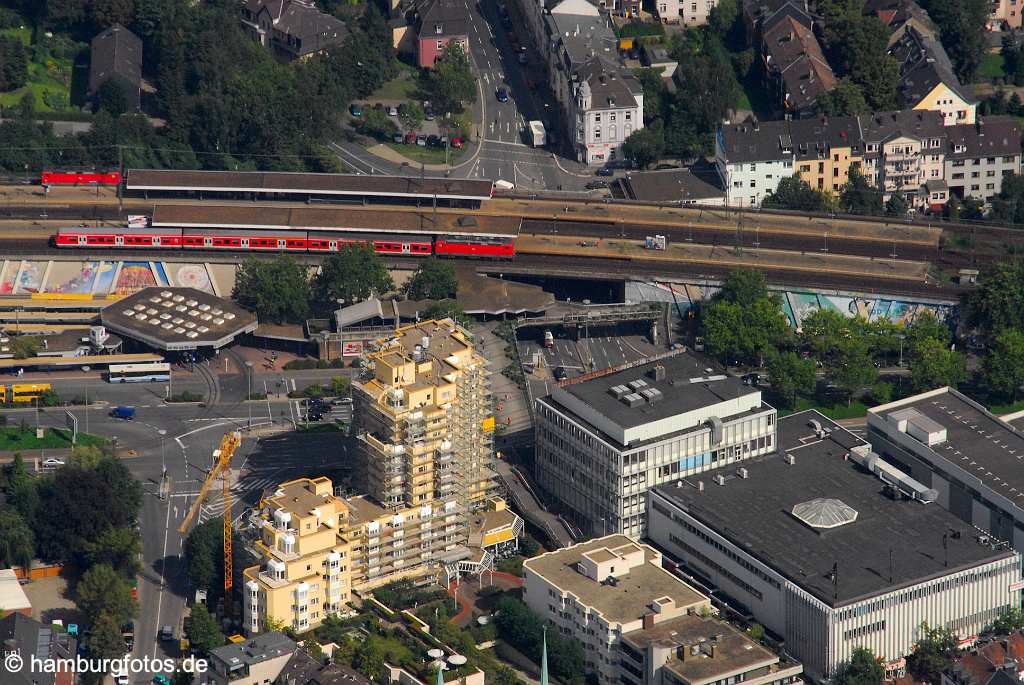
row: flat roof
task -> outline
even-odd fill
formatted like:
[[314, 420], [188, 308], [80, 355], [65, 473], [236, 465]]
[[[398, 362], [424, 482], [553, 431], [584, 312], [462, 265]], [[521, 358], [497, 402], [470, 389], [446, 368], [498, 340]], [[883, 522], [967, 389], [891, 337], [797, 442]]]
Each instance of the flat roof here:
[[[729, 376], [715, 363], [696, 358], [686, 352], [587, 380], [562, 384], [548, 397], [538, 400], [564, 413], [569, 413], [582, 422], [587, 423], [559, 400], [559, 392], [568, 393], [620, 427], [633, 428], [705, 407], [760, 392], [743, 383], [739, 378]], [[629, 393], [640, 393], [653, 389], [661, 395], [653, 404], [646, 400], [637, 406], [630, 406], [611, 391], [618, 387], [626, 387]], [[657, 365], [665, 368], [665, 380], [654, 380], [652, 372]], [[637, 381], [644, 383], [638, 388], [628, 385]]]
[[[627, 536], [618, 534], [595, 539], [551, 552], [526, 560], [523, 565], [560, 589], [577, 597], [580, 603], [599, 611], [607, 621], [623, 623], [639, 620], [650, 611], [649, 605], [655, 600], [665, 597], [671, 597], [679, 608], [705, 603], [708, 599], [674, 575], [651, 561], [658, 553], [650, 546], [637, 543]], [[644, 553], [644, 562], [618, 578], [615, 586], [606, 585], [591, 579], [576, 570], [576, 566], [586, 554], [607, 549], [615, 549], [624, 546], [639, 547]]]
[[413, 213], [382, 210], [367, 210], [350, 207], [291, 207], [252, 205], [204, 205], [158, 205], [153, 209], [152, 226], [158, 228], [237, 228], [278, 230], [295, 229], [321, 231], [340, 230], [379, 233], [436, 234], [469, 235], [485, 237], [513, 237], [518, 235], [522, 221], [520, 217], [477, 216], [442, 212], [436, 214], [428, 210]]
[[1024, 510], [1024, 432], [997, 417], [956, 391], [945, 388], [938, 392], [927, 393], [872, 409], [871, 413], [885, 419], [908, 409], [914, 409], [924, 415], [925, 423], [935, 429], [946, 428], [946, 441], [928, 448], [921, 442], [921, 448], [930, 451], [975, 477], [985, 486], [1005, 497]]
[[101, 320], [106, 327], [122, 335], [145, 343], [158, 349], [181, 350], [209, 347], [220, 348], [239, 335], [254, 331], [257, 326], [256, 315], [231, 301], [197, 289], [184, 287], [157, 287], [145, 288], [103, 309], [101, 313]]
[[199, 171], [129, 169], [126, 173], [126, 189], [131, 190], [233, 192], [268, 193], [293, 193], [325, 195], [356, 196], [432, 197], [436, 194], [438, 199], [484, 200], [490, 198], [493, 185], [490, 180], [461, 179], [438, 177], [405, 177], [370, 175], [268, 172]]
[[231, 644], [211, 650], [210, 655], [227, 665], [229, 671], [241, 668], [245, 665], [255, 665], [279, 657], [292, 654], [296, 648], [296, 643], [281, 632], [268, 632], [256, 635], [242, 642]]
[[308, 479], [300, 479], [278, 487], [274, 494], [266, 499], [269, 503], [296, 516], [308, 516], [313, 509], [325, 504], [333, 499], [333, 494], [318, 495], [307, 487], [314, 484]]
[[129, 354], [110, 354], [56, 357], [36, 357], [25, 359], [0, 359], [0, 369], [55, 367], [107, 366], [113, 364], [163, 362], [164, 358], [159, 354], [147, 353], [133, 353]]
[[31, 604], [19, 581], [15, 572], [13, 569], [0, 569], [0, 611], [5, 611], [16, 612], [23, 609], [31, 609]]
[[658, 171], [627, 173], [621, 180], [621, 185], [627, 199], [658, 202], [685, 202], [724, 198], [725, 192], [714, 172], [699, 174], [688, 168]]
[[[656, 624], [651, 628], [628, 632], [621, 637], [624, 641], [642, 650], [652, 644], [673, 649], [701, 644], [702, 649], [699, 655], [687, 655], [685, 661], [674, 655], [670, 657], [666, 665], [686, 682], [702, 682], [713, 681], [738, 672], [746, 672], [778, 662], [779, 656], [746, 636], [724, 621], [693, 615], [685, 615]], [[709, 655], [707, 647], [712, 642], [715, 646], [715, 653], [713, 657]]]
[[[833, 608], [1015, 554], [1009, 550], [994, 550], [977, 542], [975, 529], [938, 505], [911, 500], [896, 500], [884, 495], [882, 481], [844, 457], [855, 447], [867, 448], [867, 443], [812, 409], [778, 420], [778, 452], [704, 473], [692, 479], [704, 482], [704, 488], [663, 486], [654, 489], [657, 494], [683, 507], [688, 514]], [[828, 529], [813, 529], [790, 514], [795, 505], [819, 498], [837, 499], [858, 512], [854, 522]], [[809, 423], [813, 418], [829, 433], [819, 440]], [[828, 579], [834, 564], [837, 569], [837, 585]], [[716, 474], [727, 478], [724, 487], [713, 482]], [[948, 563], [944, 557], [943, 536], [947, 532]], [[738, 467], [747, 468], [748, 478], [738, 478]], [[788, 465], [782, 455], [792, 454], [796, 463]]]

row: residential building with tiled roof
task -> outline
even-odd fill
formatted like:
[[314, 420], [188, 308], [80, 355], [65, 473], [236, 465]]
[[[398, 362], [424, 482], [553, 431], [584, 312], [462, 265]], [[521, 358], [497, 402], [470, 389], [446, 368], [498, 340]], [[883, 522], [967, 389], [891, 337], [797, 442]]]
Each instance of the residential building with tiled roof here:
[[793, 16], [786, 16], [783, 20], [775, 23], [763, 32], [761, 43], [762, 56], [764, 61], [767, 86], [779, 104], [786, 112], [795, 116], [804, 116], [814, 111], [818, 98], [835, 86], [836, 78], [811, 27], [799, 21]]
[[468, 56], [469, 46], [468, 36], [470, 23], [469, 10], [466, 4], [457, 0], [431, 0], [424, 4], [417, 21], [417, 61], [420, 68], [431, 68], [450, 43], [457, 43]]
[[111, 80], [115, 80], [121, 87], [134, 109], [139, 110], [142, 78], [142, 41], [128, 29], [118, 23], [97, 35], [92, 41], [88, 91], [91, 97], [96, 97], [101, 86]]
[[977, 123], [951, 126], [946, 129], [948, 145], [945, 155], [945, 178], [951, 194], [963, 199], [969, 197], [986, 203], [1001, 190], [1002, 179], [1011, 173], [1019, 175], [1021, 168], [1021, 125], [1019, 119], [1009, 116], [978, 117]]
[[315, 54], [320, 54], [341, 46], [347, 37], [348, 31], [343, 21], [319, 10], [312, 0], [245, 0], [241, 5], [241, 18], [243, 25], [260, 44], [274, 50], [276, 56], [284, 60], [307, 59]]
[[1021, 682], [1020, 674], [1024, 669], [1024, 634], [1017, 632], [1005, 637], [999, 638], [980, 645], [971, 651], [960, 656], [950, 668], [943, 672], [941, 681], [942, 685], [1015, 685]]
[[898, 62], [900, 78], [898, 90], [899, 105], [904, 109], [925, 110], [942, 112], [945, 125], [964, 124], [973, 124], [976, 116], [977, 100], [959, 81], [947, 54], [937, 38], [909, 25], [896, 42], [889, 47], [889, 54]]

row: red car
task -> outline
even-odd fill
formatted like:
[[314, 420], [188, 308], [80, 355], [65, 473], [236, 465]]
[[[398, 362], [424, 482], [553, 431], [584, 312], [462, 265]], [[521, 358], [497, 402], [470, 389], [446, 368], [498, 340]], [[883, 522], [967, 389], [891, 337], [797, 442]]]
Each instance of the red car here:
[[414, 145], [416, 144], [417, 135], [411, 132], [406, 134], [404, 140], [405, 144]]
[[450, 142], [450, 147], [455, 148], [462, 148], [464, 144], [462, 137], [453, 137]]

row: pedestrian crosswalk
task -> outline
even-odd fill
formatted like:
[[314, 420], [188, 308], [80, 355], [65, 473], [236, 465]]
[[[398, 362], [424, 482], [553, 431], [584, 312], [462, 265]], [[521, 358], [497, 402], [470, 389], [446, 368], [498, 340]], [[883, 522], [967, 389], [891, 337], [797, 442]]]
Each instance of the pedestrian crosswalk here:
[[[255, 477], [250, 474], [233, 483], [231, 490], [235, 518], [241, 515], [244, 505], [238, 505], [241, 498], [252, 499], [249, 495], [261, 495], [270, 488], [278, 485], [277, 479], [269, 476], [263, 477]], [[222, 489], [216, 488], [209, 493], [197, 516], [199, 523], [222, 516], [225, 508]]]

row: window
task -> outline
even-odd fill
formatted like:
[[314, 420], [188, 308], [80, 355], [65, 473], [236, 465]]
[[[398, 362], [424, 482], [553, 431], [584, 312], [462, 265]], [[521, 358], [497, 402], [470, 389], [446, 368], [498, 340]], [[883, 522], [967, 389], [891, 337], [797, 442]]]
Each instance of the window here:
[[749, 187], [754, 188], [756, 187], [756, 181], [755, 179], [751, 179], [749, 182]]
[[445, 46], [444, 41], [440, 40], [438, 40], [436, 46], [438, 51], [439, 50], [443, 50]]
[[750, 164], [749, 167], [749, 171], [752, 172], [756, 172], [756, 164]]
[[614, 113], [610, 113], [609, 117], [611, 122], [615, 122], [617, 117], [616, 118], [616, 113], [612, 112]]
[[628, 121], [626, 122], [631, 121], [631, 112], [627, 111], [626, 113], [625, 111], [625, 120]]
[[986, 185], [986, 189], [989, 190], [994, 190], [994, 183], [987, 183]]
[[993, 177], [996, 175], [994, 170], [988, 170], [990, 171], [986, 171], [986, 177]]
[[601, 118], [602, 114], [598, 113], [594, 115], [594, 121], [595, 123], [599, 123], [601, 122]]

